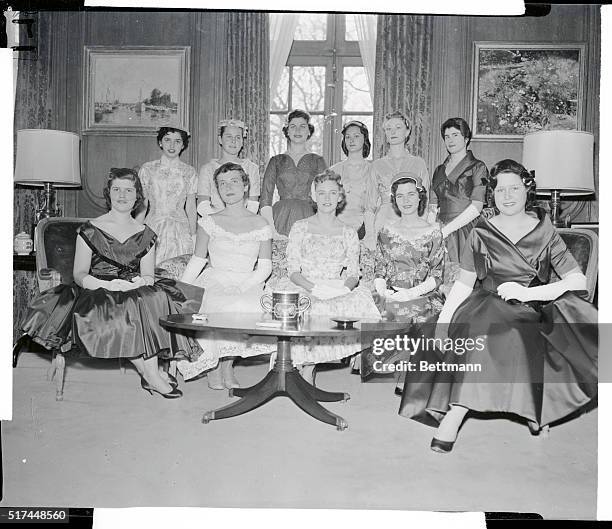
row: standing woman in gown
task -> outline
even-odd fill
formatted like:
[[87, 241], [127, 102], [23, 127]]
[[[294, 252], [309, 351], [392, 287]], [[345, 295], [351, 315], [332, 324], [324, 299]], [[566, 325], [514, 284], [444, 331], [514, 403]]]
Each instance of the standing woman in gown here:
[[[199, 221], [195, 251], [180, 280], [205, 287], [200, 312], [249, 313], [261, 313], [260, 298], [263, 292], [263, 284], [271, 272], [271, 247], [272, 229], [265, 219], [245, 208], [245, 200], [249, 195], [250, 179], [240, 164], [226, 163], [219, 167], [213, 175], [215, 186], [224, 205], [223, 209], [211, 215], [204, 215]], [[197, 339], [204, 352], [196, 362], [179, 362], [178, 367], [186, 380], [208, 369], [208, 384], [210, 388], [219, 390], [240, 387], [233, 373], [233, 364], [235, 356], [250, 356], [269, 353], [273, 350], [257, 338], [248, 340], [232, 334], [226, 335], [220, 332], [206, 334]], [[209, 266], [202, 272], [208, 258]]]
[[[497, 215], [488, 220], [481, 217], [471, 232], [464, 248], [458, 280], [454, 283], [438, 320], [435, 337], [453, 340], [453, 348], [445, 351], [442, 358], [436, 353], [432, 361], [481, 366], [480, 372], [470, 371], [433, 374], [433, 382], [408, 374], [399, 414], [427, 424], [440, 422], [431, 444], [432, 451], [451, 452], [463, 419], [469, 411], [512, 413], [525, 419], [532, 433], [537, 434], [541, 428], [565, 417], [590, 401], [597, 391], [597, 309], [574, 292], [586, 290], [586, 279], [545, 212], [535, 206], [535, 179], [522, 165], [512, 160], [502, 160], [492, 167], [490, 181], [493, 189]], [[553, 269], [561, 279], [551, 283]], [[467, 348], [467, 338], [474, 340]]]
[[[342, 208], [345, 198], [340, 176], [328, 169], [314, 178], [312, 197], [316, 205], [316, 214], [295, 222], [291, 230], [287, 247], [287, 263], [288, 275], [286, 288], [299, 290], [308, 294], [312, 301], [310, 314], [320, 316], [350, 316], [358, 318], [380, 318], [380, 314], [368, 289], [359, 285], [359, 241], [355, 229], [339, 220], [336, 212]], [[292, 347], [292, 356], [294, 364], [303, 366], [303, 377], [313, 383], [314, 364], [338, 360], [353, 355], [361, 350], [359, 339], [314, 338], [310, 340], [298, 340]]]
[[343, 188], [346, 195], [346, 207], [338, 214], [338, 219], [354, 228], [358, 234], [359, 240], [363, 240], [367, 248], [373, 250], [375, 246], [374, 223], [378, 194], [371, 161], [367, 160], [371, 147], [368, 130], [365, 124], [359, 121], [349, 121], [342, 129], [343, 138], [341, 147], [347, 159], [332, 166], [330, 170], [340, 175]]
[[[325, 160], [319, 155], [308, 151], [308, 141], [315, 132], [314, 125], [310, 123], [311, 117], [305, 110], [296, 109], [289, 113], [286, 124], [282, 129], [288, 143], [287, 152], [271, 158], [265, 171], [260, 198], [260, 213], [274, 229], [275, 233], [287, 237], [295, 221], [312, 216], [314, 212], [310, 198], [311, 186], [314, 176], [324, 171], [327, 167]], [[272, 205], [275, 189], [278, 190], [280, 200]]]
[[[247, 137], [247, 128], [242, 120], [224, 119], [218, 123], [218, 142], [222, 150], [221, 158], [214, 158], [200, 169], [197, 193], [198, 213], [202, 215], [214, 213], [225, 207], [214, 182], [214, 172], [222, 165], [230, 162], [240, 165], [248, 175], [250, 184], [249, 201], [257, 202], [260, 194], [260, 177], [258, 165], [248, 159], [239, 157]], [[258, 202], [254, 208], [256, 213], [258, 207]]]
[[[375, 274], [374, 285], [382, 312], [395, 321], [404, 321], [410, 324], [409, 330], [419, 335], [418, 326], [411, 325], [422, 323], [437, 317], [444, 304], [444, 297], [439, 288], [443, 282], [444, 261], [445, 251], [440, 225], [436, 222], [430, 223], [424, 216], [427, 204], [427, 193], [421, 182], [407, 173], [399, 173], [391, 184], [391, 203], [400, 216], [396, 221], [382, 227], [378, 235], [377, 246], [375, 254]], [[362, 376], [365, 377], [374, 371], [375, 362], [388, 363], [393, 356], [393, 361], [401, 359], [393, 350], [380, 355], [373, 355], [369, 349], [366, 355], [362, 354]]]
[[410, 137], [411, 125], [407, 116], [398, 110], [386, 115], [383, 122], [383, 128], [388, 148], [387, 154], [381, 158], [373, 162], [373, 168], [376, 178], [380, 205], [375, 218], [375, 229], [376, 233], [385, 225], [397, 220], [398, 216], [390, 202], [391, 189], [391, 183], [397, 173], [406, 172], [421, 181], [427, 192], [430, 186], [430, 180], [425, 161], [421, 157], [413, 155], [406, 148]]
[[[94, 358], [128, 358], [142, 376], [141, 387], [150, 393], [157, 393], [166, 398], [177, 398], [183, 394], [175, 386], [176, 380], [159, 371], [157, 354], [170, 353], [170, 334], [159, 325], [159, 318], [180, 312], [182, 302], [186, 301], [177, 282], [166, 278], [154, 283], [155, 245], [156, 235], [150, 227], [139, 222], [131, 214], [143, 204], [142, 188], [136, 172], [131, 169], [111, 169], [104, 190], [108, 213], [86, 222], [78, 229], [73, 271], [74, 283], [60, 285], [42, 293], [32, 302], [21, 326], [24, 332], [47, 349], [68, 349], [74, 344]], [[181, 335], [176, 335], [180, 351], [189, 352], [191, 348]]]
[[189, 135], [186, 131], [172, 127], [161, 127], [157, 134], [157, 142], [162, 152], [161, 159], [144, 163], [140, 169], [139, 174], [145, 198], [144, 210], [136, 216], [139, 221], [146, 223], [158, 236], [156, 247], [156, 263], [178, 256], [192, 253], [197, 220], [196, 203], [197, 177], [195, 169], [178, 158], [189, 145]]
[[489, 174], [485, 164], [474, 157], [472, 151], [467, 149], [471, 140], [471, 131], [466, 121], [461, 118], [450, 118], [443, 123], [440, 130], [444, 143], [449, 154], [445, 161], [435, 169], [432, 184], [432, 199], [435, 194], [439, 208], [438, 219], [443, 225], [442, 232], [446, 242], [449, 261], [454, 264], [455, 272], [458, 267], [464, 245], [483, 208]]

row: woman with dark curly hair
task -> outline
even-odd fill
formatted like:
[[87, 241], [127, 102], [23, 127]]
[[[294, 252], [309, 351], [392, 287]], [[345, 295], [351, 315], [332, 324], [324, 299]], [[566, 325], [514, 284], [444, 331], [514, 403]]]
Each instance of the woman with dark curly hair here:
[[[535, 179], [522, 165], [512, 160], [502, 160], [491, 169], [491, 179], [497, 215], [488, 220], [481, 217], [466, 242], [458, 278], [448, 296], [436, 325], [437, 352], [420, 351], [412, 358], [419, 366], [422, 360], [435, 367], [433, 379], [426, 380], [427, 369], [413, 376], [407, 373], [400, 414], [428, 424], [440, 422], [431, 444], [432, 451], [451, 452], [461, 424], [468, 412], [504, 412], [521, 417], [535, 435], [544, 427], [567, 416], [591, 400], [597, 392], [597, 310], [576, 294], [586, 289], [586, 279], [545, 212], [535, 207]], [[553, 270], [561, 279], [554, 283]], [[449, 368], [437, 369], [440, 362]]]
[[462, 250], [471, 230], [479, 217], [485, 203], [486, 188], [489, 175], [486, 165], [475, 157], [468, 148], [472, 135], [470, 128], [464, 119], [456, 117], [447, 120], [441, 125], [440, 132], [448, 153], [444, 162], [435, 169], [432, 181], [432, 198], [436, 198], [439, 207], [438, 220], [443, 224], [442, 231], [448, 252], [449, 261], [453, 264], [451, 273], [455, 275], [458, 268]]
[[342, 184], [346, 194], [346, 206], [338, 215], [339, 219], [356, 229], [360, 240], [364, 240], [365, 246], [373, 250], [375, 246], [374, 221], [377, 206], [378, 192], [371, 161], [367, 159], [371, 148], [368, 129], [364, 123], [353, 120], [345, 124], [341, 132], [343, 137], [341, 147], [347, 159], [333, 165], [330, 169], [341, 176]]
[[[314, 133], [315, 128], [311, 121], [311, 116], [304, 110], [296, 109], [288, 114], [286, 123], [282, 129], [288, 144], [287, 152], [271, 157], [264, 174], [260, 199], [260, 213], [275, 230], [275, 235], [287, 236], [295, 221], [303, 219], [312, 215], [314, 211], [310, 199], [311, 186], [314, 176], [324, 171], [327, 167], [325, 160], [319, 155], [308, 151], [307, 143]], [[280, 200], [273, 204], [274, 193], [277, 189]]]
[[[135, 171], [131, 169], [111, 169], [104, 191], [109, 212], [87, 222], [78, 228], [73, 270], [74, 283], [60, 285], [44, 292], [33, 301], [21, 325], [22, 330], [36, 342], [51, 350], [57, 349], [66, 350], [75, 343], [82, 351], [95, 358], [128, 358], [142, 376], [141, 387], [150, 393], [157, 393], [166, 398], [177, 398], [183, 394], [175, 386], [176, 381], [159, 371], [157, 355], [170, 353], [170, 334], [159, 325], [159, 317], [181, 312], [183, 303], [188, 301], [181, 286], [177, 282], [167, 279], [154, 282], [155, 250], [156, 235], [150, 227], [135, 220], [131, 214], [143, 203], [142, 187]], [[177, 335], [179, 349], [191, 355], [191, 347], [185, 338]]]
[[198, 180], [195, 168], [180, 160], [180, 156], [189, 146], [189, 135], [187, 131], [173, 127], [161, 127], [157, 134], [157, 143], [162, 152], [161, 159], [144, 163], [140, 169], [139, 174], [148, 211], [144, 210], [138, 214], [137, 219], [146, 223], [158, 236], [156, 247], [156, 263], [175, 257], [193, 252], [197, 218], [196, 205], [196, 195]]

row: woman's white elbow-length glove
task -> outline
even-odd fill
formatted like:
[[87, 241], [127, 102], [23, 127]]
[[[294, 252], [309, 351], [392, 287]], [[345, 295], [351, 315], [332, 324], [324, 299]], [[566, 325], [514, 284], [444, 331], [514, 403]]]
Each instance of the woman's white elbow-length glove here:
[[272, 263], [271, 259], [259, 258], [257, 262], [257, 267], [245, 281], [239, 286], [239, 290], [243, 293], [255, 286], [264, 282], [270, 275], [272, 271]]
[[181, 281], [186, 283], [193, 284], [196, 278], [199, 276], [207, 262], [207, 259], [200, 257], [196, 255], [193, 255], [187, 265], [181, 277]]

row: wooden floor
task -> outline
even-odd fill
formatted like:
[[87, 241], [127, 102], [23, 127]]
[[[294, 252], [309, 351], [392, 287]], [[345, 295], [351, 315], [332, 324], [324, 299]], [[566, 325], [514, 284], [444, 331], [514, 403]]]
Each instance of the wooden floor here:
[[[172, 506], [329, 508], [538, 512], [547, 518], [595, 518], [596, 508], [597, 466], [597, 409], [552, 429], [548, 439], [532, 438], [525, 426], [505, 419], [468, 420], [453, 453], [440, 455], [428, 449], [433, 429], [396, 415], [400, 399], [393, 394], [393, 385], [382, 383], [363, 384], [345, 368], [327, 370], [318, 375], [317, 384], [324, 389], [350, 392], [350, 402], [329, 404], [325, 406], [346, 419], [350, 428], [343, 432], [312, 419], [284, 398], [279, 398], [244, 416], [203, 425], [200, 421], [203, 412], [231, 402], [226, 392], [209, 390], [205, 379], [181, 385], [185, 396], [173, 402], [149, 395], [140, 389], [137, 376], [130, 370], [123, 375], [113, 362], [82, 366], [68, 363], [64, 403], [54, 401], [54, 386], [44, 379], [49, 359], [26, 352], [14, 372], [14, 421], [2, 423], [5, 500], [0, 505], [79, 506], [117, 507], [124, 506]], [[267, 363], [237, 366], [237, 374], [243, 384], [253, 384], [265, 375]]]

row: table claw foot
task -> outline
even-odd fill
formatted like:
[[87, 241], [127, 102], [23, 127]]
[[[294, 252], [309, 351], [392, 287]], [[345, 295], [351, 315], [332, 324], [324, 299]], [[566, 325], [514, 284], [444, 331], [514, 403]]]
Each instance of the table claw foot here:
[[209, 411], [204, 414], [202, 418], [202, 423], [204, 424], [208, 424], [210, 421], [215, 419], [215, 412], [213, 411]]
[[343, 396], [342, 402], [346, 402], [351, 399], [350, 394], [346, 393], [344, 393], [344, 398]]
[[344, 419], [340, 418], [337, 421], [336, 425], [336, 429], [339, 431], [343, 431], [348, 428], [348, 424]]

